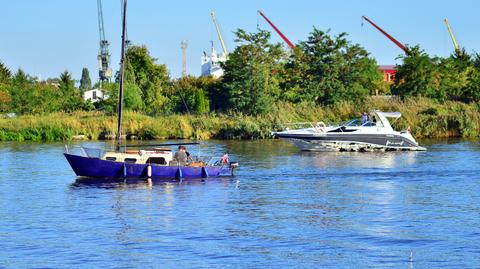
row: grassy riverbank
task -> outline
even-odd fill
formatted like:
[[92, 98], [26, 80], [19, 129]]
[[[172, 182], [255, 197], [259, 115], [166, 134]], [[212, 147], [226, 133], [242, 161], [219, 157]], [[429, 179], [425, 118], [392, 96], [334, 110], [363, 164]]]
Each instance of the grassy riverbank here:
[[[456, 102], [448, 102], [441, 104], [428, 99], [416, 98], [403, 101], [394, 99], [371, 98], [361, 104], [356, 104], [347, 102], [339, 104], [333, 107], [315, 107], [304, 105], [279, 104], [273, 109], [273, 113], [263, 116], [248, 116], [241, 114], [175, 115], [152, 117], [137, 113], [126, 112], [124, 122], [124, 130], [128, 138], [145, 139], [207, 139], [211, 138], [232, 139], [258, 139], [269, 138], [271, 130], [281, 128], [282, 123], [304, 121], [323, 121], [329, 123], [338, 123], [359, 116], [360, 111], [369, 111], [373, 109], [379, 109], [385, 111], [402, 111], [403, 117], [394, 124], [397, 129], [405, 128], [410, 125], [416, 137], [427, 137], [431, 138], [448, 137], [480, 137], [480, 107], [478, 103], [467, 104]], [[79, 138], [94, 140], [111, 138], [115, 131], [116, 121], [115, 116], [108, 116], [100, 112], [75, 112], [70, 114], [56, 113], [45, 115], [26, 115], [11, 119], [0, 119], [0, 141], [55, 141]]]

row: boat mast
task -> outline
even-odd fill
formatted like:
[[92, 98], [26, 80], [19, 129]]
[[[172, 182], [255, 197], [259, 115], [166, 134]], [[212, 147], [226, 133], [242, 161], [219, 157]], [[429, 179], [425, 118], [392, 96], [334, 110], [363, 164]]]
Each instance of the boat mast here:
[[121, 52], [120, 69], [119, 88], [119, 92], [117, 108], [117, 113], [118, 119], [117, 124], [117, 128], [116, 141], [117, 139], [116, 147], [116, 151], [119, 152], [121, 147], [121, 131], [122, 115], [123, 105], [124, 71], [125, 52], [126, 38], [126, 24], [127, 4], [127, 0], [123, 0], [123, 6], [122, 29], [122, 35]]

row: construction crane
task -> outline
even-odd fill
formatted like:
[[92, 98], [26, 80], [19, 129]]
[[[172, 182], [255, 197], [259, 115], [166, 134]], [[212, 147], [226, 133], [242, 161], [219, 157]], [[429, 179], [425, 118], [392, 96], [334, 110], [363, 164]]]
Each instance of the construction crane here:
[[295, 45], [277, 28], [264, 14], [262, 11], [258, 10], [258, 14], [263, 17], [266, 21], [276, 32], [283, 40], [292, 50], [295, 49]]
[[223, 38], [216, 18], [214, 10], [213, 12], [212, 10], [211, 14], [217, 33], [220, 43], [221, 44], [224, 55], [226, 56], [228, 55], [228, 51], [227, 49]]
[[455, 48], [455, 51], [457, 54], [460, 53], [460, 49], [458, 44], [454, 36], [453, 32], [449, 23], [447, 19], [445, 17], [444, 21], [446, 25], [451, 38]]
[[102, 5], [101, 0], [97, 0], [98, 16], [99, 31], [100, 41], [100, 48], [98, 56], [99, 70], [99, 77], [101, 82], [108, 82], [112, 76], [112, 71], [110, 67], [110, 63], [109, 42], [106, 40], [105, 35], [103, 17]]
[[378, 30], [390, 40], [394, 43], [407, 54], [409, 53], [409, 49], [404, 45], [398, 41], [386, 32], [381, 28], [374, 23], [368, 18], [366, 16], [362, 16], [362, 19], [366, 20], [368, 22], [374, 27]]

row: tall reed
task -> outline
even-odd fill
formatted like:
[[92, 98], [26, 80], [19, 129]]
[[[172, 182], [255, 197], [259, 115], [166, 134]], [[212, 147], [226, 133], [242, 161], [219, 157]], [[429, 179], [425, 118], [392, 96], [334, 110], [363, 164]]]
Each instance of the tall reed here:
[[[404, 129], [410, 126], [416, 137], [465, 137], [474, 138], [480, 136], [480, 104], [476, 103], [468, 104], [450, 101], [442, 104], [426, 98], [420, 98], [401, 100], [394, 98], [376, 98], [372, 97], [361, 103], [343, 102], [331, 107], [324, 107], [306, 104], [277, 103], [269, 114], [262, 116], [250, 116], [239, 113], [231, 112], [223, 114], [181, 115], [169, 115], [153, 117], [133, 112], [125, 112], [123, 132], [131, 139], [208, 139], [212, 138], [231, 139], [260, 139], [271, 138], [270, 131], [281, 129], [284, 123], [306, 121], [314, 122], [323, 121], [330, 124], [343, 122], [352, 118], [360, 116], [361, 112], [377, 109], [384, 111], [401, 111], [404, 116], [394, 123], [394, 127], [398, 129]], [[0, 141], [57, 141], [83, 138], [92, 140], [103, 139], [111, 139], [116, 129], [116, 118], [99, 112], [75, 112], [70, 114], [56, 113], [44, 115], [26, 115], [11, 119], [0, 119]]]

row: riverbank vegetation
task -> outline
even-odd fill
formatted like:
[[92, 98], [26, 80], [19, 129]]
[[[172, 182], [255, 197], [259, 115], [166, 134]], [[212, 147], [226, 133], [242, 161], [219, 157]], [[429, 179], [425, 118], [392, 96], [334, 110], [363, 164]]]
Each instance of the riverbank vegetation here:
[[[124, 119], [124, 132], [129, 139], [208, 139], [212, 138], [229, 139], [255, 139], [270, 138], [270, 132], [285, 127], [284, 123], [304, 121], [316, 122], [320, 120], [329, 123], [340, 123], [359, 116], [359, 112], [372, 108], [388, 111], [400, 111], [404, 116], [393, 124], [398, 129], [406, 129], [409, 125], [416, 137], [478, 137], [480, 133], [480, 107], [475, 103], [467, 104], [459, 102], [449, 101], [443, 104], [426, 98], [409, 98], [402, 100], [395, 98], [379, 98], [371, 97], [366, 99], [361, 103], [347, 101], [338, 103], [332, 106], [311, 106], [303, 104], [278, 103], [271, 108], [271, 113], [264, 115], [248, 115], [236, 112], [224, 113], [196, 114], [176, 114], [160, 116], [150, 116], [137, 112], [127, 112]], [[41, 115], [26, 115], [11, 119], [0, 119], [0, 141], [49, 141], [79, 139], [111, 139], [116, 129], [116, 117], [103, 112], [94, 111], [88, 112], [80, 112], [66, 113], [56, 113]]]
[[[305, 41], [300, 41], [294, 50], [287, 50], [280, 44], [270, 42], [270, 33], [262, 30], [250, 33], [240, 29], [235, 32], [237, 46], [223, 65], [224, 76], [220, 78], [188, 76], [172, 80], [165, 65], [157, 63], [145, 46], [129, 45], [125, 69], [125, 132], [128, 137], [142, 139], [179, 138], [268, 138], [271, 130], [280, 128], [282, 123], [300, 121], [322, 121], [336, 123], [358, 116], [360, 112], [375, 109], [390, 111], [401, 111], [405, 116], [396, 123], [399, 129], [411, 126], [416, 137], [478, 137], [480, 133], [479, 113], [480, 89], [480, 56], [461, 50], [446, 58], [430, 56], [418, 46], [410, 47], [407, 55], [401, 56], [403, 63], [396, 66], [397, 71], [395, 83], [391, 84], [384, 82], [375, 59], [362, 47], [349, 41], [345, 33], [334, 36], [315, 27]], [[41, 81], [20, 70], [13, 72], [0, 62], [0, 114], [16, 113], [17, 117], [0, 119], [0, 141], [13, 140], [64, 140], [82, 137], [90, 139], [108, 139], [114, 133], [118, 83], [114, 82], [94, 86], [103, 88], [109, 98], [93, 104], [82, 99], [83, 92], [92, 88], [88, 70], [83, 70], [79, 88], [67, 70], [58, 77]]]

